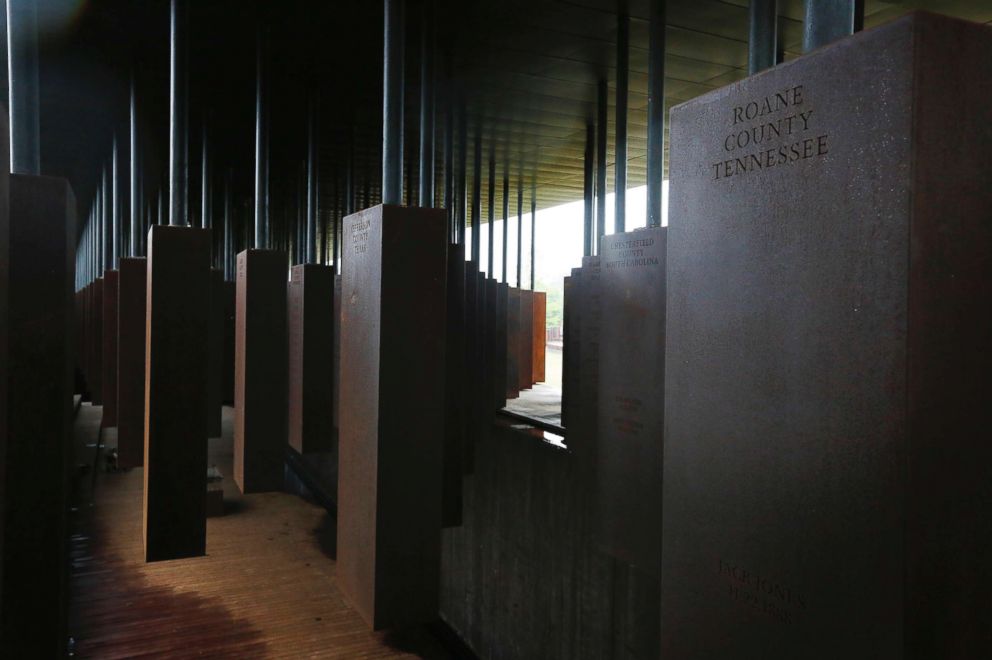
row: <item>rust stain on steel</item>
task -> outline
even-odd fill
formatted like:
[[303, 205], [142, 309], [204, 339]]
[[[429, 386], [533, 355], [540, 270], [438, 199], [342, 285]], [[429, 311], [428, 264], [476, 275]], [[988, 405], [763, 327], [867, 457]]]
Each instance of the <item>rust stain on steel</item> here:
[[205, 551], [206, 528], [205, 505], [207, 446], [204, 421], [206, 416], [207, 345], [210, 265], [210, 230], [182, 227], [153, 225], [150, 232], [147, 265], [145, 406], [144, 531], [146, 562], [203, 555]]
[[532, 350], [532, 383], [544, 382], [546, 378], [546, 300], [547, 296], [546, 292], [537, 291], [533, 293], [533, 327]]
[[252, 250], [239, 253], [237, 263], [237, 278], [235, 424], [234, 479], [244, 493], [282, 490], [287, 426], [286, 269], [286, 254], [277, 250]]
[[292, 267], [287, 296], [288, 340], [288, 442], [300, 453], [327, 451], [332, 449], [334, 444], [334, 380], [332, 372], [334, 365], [334, 272], [332, 267], [314, 264], [300, 264]]
[[145, 258], [121, 258], [118, 291], [118, 463], [121, 468], [142, 467], [144, 460], [144, 435], [145, 336], [147, 280], [147, 263]]

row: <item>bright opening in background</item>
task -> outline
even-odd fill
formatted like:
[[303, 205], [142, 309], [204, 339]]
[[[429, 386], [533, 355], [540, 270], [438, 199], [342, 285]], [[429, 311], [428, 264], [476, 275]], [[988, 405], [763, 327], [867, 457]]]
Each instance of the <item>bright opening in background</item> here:
[[[538, 211], [536, 215], [535, 290], [547, 292], [546, 330], [548, 338], [546, 354], [546, 384], [560, 391], [562, 382], [562, 351], [563, 281], [573, 268], [580, 266], [583, 253], [583, 228], [584, 202], [580, 200]], [[531, 220], [528, 205], [522, 221], [523, 236], [521, 282], [517, 282], [517, 217], [512, 215], [508, 229], [507, 282], [511, 285], [530, 289]], [[488, 263], [488, 225], [482, 225], [480, 268], [502, 282], [502, 252], [503, 220], [494, 222], [494, 252], [495, 272], [491, 272]], [[646, 186], [627, 189], [626, 230], [631, 230], [646, 226]], [[606, 200], [605, 234], [613, 234], [615, 194], [609, 193]], [[662, 225], [668, 225], [668, 180], [662, 182]], [[471, 244], [471, 227], [466, 230], [466, 246]]]

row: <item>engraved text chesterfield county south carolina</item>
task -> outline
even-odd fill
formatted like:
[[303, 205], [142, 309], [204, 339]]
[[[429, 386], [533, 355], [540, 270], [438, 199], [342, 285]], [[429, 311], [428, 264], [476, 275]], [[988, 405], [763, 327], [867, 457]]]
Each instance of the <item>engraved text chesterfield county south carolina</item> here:
[[645, 254], [645, 248], [649, 248], [654, 245], [654, 238], [634, 238], [627, 240], [618, 240], [607, 246], [607, 253], [604, 257], [606, 270], [611, 270], [621, 268], [631, 268], [641, 266], [659, 266], [659, 261], [657, 257]]
[[732, 131], [723, 138], [722, 147], [725, 159], [710, 165], [714, 180], [725, 179], [828, 154], [828, 134], [817, 134], [815, 128], [816, 120], [813, 109], [805, 101], [803, 84], [778, 91], [771, 95], [735, 106], [730, 110]]

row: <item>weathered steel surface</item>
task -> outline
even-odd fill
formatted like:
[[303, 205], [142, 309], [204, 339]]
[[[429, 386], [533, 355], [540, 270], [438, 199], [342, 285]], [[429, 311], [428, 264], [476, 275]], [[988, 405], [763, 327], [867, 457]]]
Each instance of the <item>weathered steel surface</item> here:
[[[88, 323], [87, 310], [90, 293], [90, 283], [83, 286], [81, 290], [77, 292], [79, 315], [78, 327], [74, 335], [76, 344], [77, 360], [83, 379], [82, 401], [89, 400], [88, 384], [86, 380], [88, 352], [87, 340], [88, 336]], [[5, 328], [6, 324], [3, 320], [5, 313], [0, 311], [0, 328]], [[5, 276], [0, 272], [0, 291], [3, 287], [2, 282]], [[7, 345], [5, 339], [0, 342], [0, 347]], [[0, 340], [4, 335], [4, 330], [0, 329]], [[4, 235], [5, 230], [0, 227], [0, 235]], [[4, 254], [4, 248], [0, 247], [0, 255]], [[5, 296], [5, 293], [0, 293], [0, 296]], [[0, 362], [5, 358], [0, 357]], [[0, 348], [0, 354], [4, 350]], [[2, 582], [2, 576], [0, 576], [0, 582]], [[4, 387], [0, 383], [0, 388]]]
[[106, 270], [104, 276], [102, 307], [102, 365], [103, 414], [101, 423], [103, 428], [117, 427], [117, 388], [118, 298], [119, 270]]
[[118, 430], [117, 434], [119, 467], [126, 468], [142, 466], [144, 461], [145, 381], [147, 262], [145, 258], [121, 258], [118, 291]]
[[546, 378], [546, 343], [547, 339], [546, 324], [546, 302], [547, 296], [546, 292], [537, 291], [533, 293], [533, 303], [532, 326], [533, 330], [532, 341], [532, 383], [544, 382]]
[[[671, 224], [669, 228], [662, 597], [662, 657], [938, 658], [983, 656], [988, 653], [992, 574], [981, 570], [991, 545], [992, 461], [988, 416], [992, 406], [992, 307], [992, 187], [988, 186], [988, 155], [992, 149], [992, 106], [988, 103], [992, 42], [988, 28], [920, 13], [856, 35], [672, 110]], [[736, 136], [794, 115], [792, 131], [738, 152]]]
[[234, 400], [234, 365], [235, 341], [236, 293], [236, 284], [232, 281], [223, 281], [222, 286], [222, 291], [224, 310], [223, 379], [223, 402], [233, 406]]
[[462, 528], [447, 531], [443, 537], [442, 617], [477, 649], [506, 649], [510, 639], [513, 651], [507, 657], [546, 660], [601, 658], [658, 660], [659, 656], [658, 580], [650, 580], [595, 549], [592, 523], [586, 503], [590, 495], [577, 486], [571, 455], [545, 440], [543, 433], [498, 419], [490, 439], [479, 441], [476, 475], [466, 481], [465, 520]]
[[578, 370], [580, 376], [576, 382], [575, 427], [570, 435], [569, 445], [578, 463], [582, 486], [592, 493], [597, 493], [596, 486], [598, 430], [599, 355], [601, 309], [600, 256], [582, 257], [581, 285], [577, 299], [579, 310], [579, 329]]
[[302, 431], [303, 409], [302, 397], [304, 388], [303, 379], [304, 360], [303, 349], [304, 322], [303, 318], [304, 308], [304, 273], [301, 264], [290, 267], [290, 277], [287, 286], [287, 402], [287, 438], [289, 445], [302, 454], [303, 444]]
[[82, 305], [83, 312], [82, 325], [82, 331], [79, 337], [80, 342], [81, 360], [85, 385], [84, 400], [92, 400], [90, 368], [91, 350], [90, 351], [92, 333], [91, 332], [91, 304], [93, 297], [94, 282], [90, 282], [84, 288], [81, 293], [83, 298]]
[[465, 441], [466, 412], [465, 407], [465, 272], [464, 246], [459, 244], [448, 245], [446, 303], [445, 399], [444, 448], [443, 471], [443, 523], [445, 527], [459, 526], [462, 522], [462, 447]]
[[209, 319], [207, 339], [208, 350], [207, 379], [207, 405], [205, 422], [207, 436], [211, 438], [220, 437], [223, 399], [224, 334], [224, 317], [225, 313], [223, 295], [224, 288], [223, 273], [220, 269], [211, 269], [210, 274], [209, 292], [210, 296]]
[[104, 278], [100, 277], [93, 281], [93, 293], [91, 311], [90, 357], [91, 395], [93, 405], [103, 405], [102, 366], [103, 301]]
[[[9, 368], [9, 332], [10, 316], [9, 309], [10, 271], [10, 180], [6, 168], [0, 168], [0, 558], [3, 558], [5, 527], [4, 517], [5, 497], [6, 450], [10, 431], [9, 418], [8, 414], [9, 408], [10, 375]], [[9, 128], [6, 114], [0, 111], [0, 162], [9, 163]], [[0, 559], [0, 612], [2, 612], [3, 592], [3, 563]], [[88, 298], [89, 292], [87, 288], [84, 292], [84, 303]]]
[[187, 227], [152, 225], [148, 237], [146, 322], [144, 504], [144, 545], [146, 562], [204, 555], [206, 530], [205, 505], [207, 446], [204, 421], [206, 417], [207, 343], [210, 297], [210, 230]]
[[474, 467], [474, 443], [478, 436], [480, 412], [477, 387], [479, 375], [479, 345], [480, 341], [479, 302], [480, 297], [478, 271], [475, 263], [470, 260], [465, 262], [464, 272], [465, 286], [464, 325], [465, 339], [464, 343], [465, 349], [463, 365], [463, 391], [465, 411], [465, 429], [463, 437], [462, 454], [463, 474], [471, 474]]
[[499, 345], [500, 333], [499, 325], [500, 313], [499, 281], [491, 278], [485, 278], [487, 312], [486, 329], [487, 347], [487, 378], [485, 399], [487, 408], [487, 427], [491, 427], [492, 419], [495, 412], [503, 407], [502, 398], [503, 392], [499, 388], [503, 385], [499, 376], [501, 372], [505, 372], [505, 366], [500, 360], [500, 349]]
[[345, 217], [342, 285], [340, 462], [338, 486], [337, 573], [341, 586], [360, 613], [374, 629], [432, 620], [438, 615], [442, 505], [444, 398], [446, 226], [444, 210], [379, 206]]
[[533, 292], [529, 290], [520, 290], [520, 317], [518, 335], [518, 349], [519, 353], [518, 372], [518, 381], [520, 390], [530, 389], [533, 384], [532, 376], [533, 366]]
[[577, 400], [578, 356], [578, 342], [579, 330], [577, 302], [581, 277], [580, 270], [573, 268], [570, 275], [565, 277], [563, 283], [563, 332], [562, 341], [563, 345], [562, 366], [562, 425], [567, 429], [565, 444], [571, 448], [572, 444], [572, 432], [574, 428], [572, 421], [572, 412]]
[[76, 232], [74, 195], [64, 179], [14, 174], [9, 179], [9, 261], [2, 266], [9, 269], [8, 332], [7, 440], [3, 499], [5, 506], [0, 658], [63, 657], [66, 639], [67, 502], [70, 458], [69, 438], [72, 403], [72, 294]]
[[[85, 371], [83, 362], [85, 356], [84, 343], [85, 339], [84, 318], [84, 300], [86, 295], [85, 286], [74, 292], [73, 299], [73, 325], [72, 329], [74, 373], [73, 393], [81, 396], [85, 400], [86, 390], [83, 375]], [[4, 331], [0, 329], [0, 345], [5, 344]], [[0, 241], [5, 240], [5, 231], [0, 227]], [[0, 434], [3, 434], [2, 425], [3, 413], [0, 411]], [[5, 294], [0, 293], [0, 304], [5, 304]], [[1, 312], [0, 314], [0, 327], [5, 325]], [[0, 467], [3, 463], [2, 458], [3, 452], [0, 447]], [[4, 275], [0, 275], [0, 292], [3, 288], [2, 279]], [[3, 368], [4, 358], [0, 356], [0, 368]], [[0, 383], [0, 400], [2, 400], [3, 387]], [[0, 248], [0, 258], [3, 258], [3, 248]], [[2, 555], [2, 542], [0, 542], [0, 555]], [[0, 583], [2, 583], [2, 576], [0, 576]], [[4, 350], [0, 348], [0, 354]]]
[[332, 372], [334, 365], [334, 272], [332, 267], [314, 264], [303, 264], [292, 267], [288, 290], [288, 372], [289, 376], [288, 395], [288, 443], [301, 453], [333, 450], [335, 443], [333, 411], [334, 396], [334, 380]]
[[519, 397], [519, 366], [520, 358], [519, 345], [520, 323], [520, 292], [518, 288], [508, 287], [507, 302], [507, 358], [506, 362], [507, 382], [506, 398], [513, 399]]
[[339, 436], [340, 384], [340, 361], [341, 339], [340, 331], [341, 321], [341, 275], [337, 274], [334, 278], [333, 332], [333, 344], [334, 348], [333, 359], [333, 419], [335, 438]]
[[235, 360], [234, 479], [243, 493], [272, 491], [282, 489], [287, 428], [287, 341], [286, 318], [287, 262], [285, 253], [277, 250], [252, 250], [237, 254], [237, 304]]
[[507, 365], [508, 319], [508, 284], [497, 282], [497, 305], [495, 347], [496, 372], [494, 377], [495, 405], [497, 410], [505, 408], [507, 399], [507, 377], [508, 369]]
[[[488, 433], [492, 419], [491, 382], [491, 366], [489, 362], [491, 325], [490, 314], [490, 303], [485, 273], [480, 271], [477, 275], [476, 344], [476, 375], [473, 381], [473, 395], [477, 412], [474, 438], [475, 442]], [[474, 446], [473, 448], [473, 463], [474, 461]]]
[[603, 237], [601, 251], [601, 316], [599, 354], [597, 492], [599, 545], [606, 552], [655, 577], [660, 576], [665, 352], [665, 280], [666, 228], [651, 228]]

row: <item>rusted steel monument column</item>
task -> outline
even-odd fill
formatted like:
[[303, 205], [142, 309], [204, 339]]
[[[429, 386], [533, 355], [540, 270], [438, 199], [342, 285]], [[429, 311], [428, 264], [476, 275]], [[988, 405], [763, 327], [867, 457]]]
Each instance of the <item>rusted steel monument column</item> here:
[[67, 509], [70, 424], [73, 388], [72, 367], [72, 296], [76, 238], [75, 199], [66, 180], [39, 176], [37, 15], [34, 3], [21, 0], [8, 2], [10, 130], [3, 121], [2, 156], [13, 174], [0, 176], [0, 212], [5, 258], [0, 260], [5, 286], [3, 348], [7, 355], [2, 377], [7, 380], [0, 417], [4, 417], [5, 460], [0, 465], [1, 500], [7, 504], [3, 520], [2, 591], [0, 598], [0, 657], [58, 657], [65, 654], [66, 626], [67, 538]]
[[491, 301], [490, 337], [489, 355], [491, 408], [494, 413], [505, 406], [506, 370], [505, 359], [506, 325], [506, 305], [505, 288], [498, 278], [496, 268], [495, 239], [495, 219], [496, 211], [495, 204], [497, 165], [493, 148], [491, 146], [489, 167], [488, 192], [488, 233], [487, 266], [488, 273], [487, 288], [487, 300]]
[[[207, 437], [221, 437], [222, 428], [225, 304], [224, 299], [224, 276], [221, 268], [211, 267], [209, 279], [209, 291], [210, 297], [207, 342], [207, 395], [206, 414], [204, 419]], [[212, 190], [210, 162], [210, 146], [208, 138], [207, 118], [204, 116], [201, 134], [201, 205], [200, 220], [202, 228], [209, 231], [211, 248], [210, 261], [214, 265], [213, 244]]]
[[[452, 235], [449, 229], [447, 247], [445, 353], [444, 427], [442, 503], [442, 519], [444, 527], [457, 527], [462, 523], [462, 447], [464, 440], [464, 390], [463, 386], [465, 265], [464, 248], [452, 240]], [[421, 121], [420, 150], [421, 158], [420, 207], [433, 208], [435, 201], [433, 172], [435, 147], [434, 25], [433, 2], [424, 4], [421, 26]], [[453, 104], [448, 103], [444, 121], [445, 191], [445, 205], [450, 214], [453, 153]]]
[[443, 369], [445, 338], [445, 316], [437, 312], [445, 306], [445, 213], [441, 210], [380, 206], [346, 217], [342, 286], [340, 429], [340, 457], [338, 499], [338, 564], [341, 584], [363, 617], [375, 628], [429, 620], [437, 615], [440, 548], [444, 408]]
[[598, 374], [598, 449], [596, 460], [599, 544], [606, 552], [656, 578], [660, 575], [661, 539], [661, 487], [665, 356], [666, 228], [660, 227], [662, 218], [664, 57], [664, 2], [653, 0], [649, 38], [649, 59], [647, 228], [604, 236], [601, 249]]
[[533, 384], [531, 378], [532, 371], [533, 299], [532, 291], [524, 290], [523, 277], [523, 199], [524, 195], [523, 184], [523, 174], [521, 170], [518, 177], [517, 206], [517, 287], [519, 299], [519, 306], [516, 351], [517, 349], [517, 390], [529, 389]]
[[[584, 330], [590, 330], [592, 337], [582, 336], [583, 365], [582, 378], [591, 381], [591, 407], [594, 412], [589, 446], [583, 448], [591, 462], [596, 545], [615, 559], [613, 569], [622, 591], [617, 596], [632, 604], [642, 615], [629, 623], [629, 644], [639, 657], [659, 657], [662, 470], [666, 309], [666, 229], [661, 227], [662, 205], [664, 102], [665, 1], [651, 0], [649, 34], [647, 193], [647, 228], [628, 231], [620, 221], [614, 234], [602, 237], [596, 265], [590, 273]], [[623, 189], [618, 175], [617, 198]], [[617, 214], [624, 211], [618, 202]]]
[[224, 313], [223, 372], [223, 383], [222, 402], [234, 406], [235, 343], [236, 295], [235, 266], [236, 259], [234, 229], [232, 225], [231, 210], [231, 182], [229, 173], [225, 178], [223, 203], [224, 241], [224, 278], [222, 293]]
[[[531, 345], [532, 353], [532, 369], [531, 380], [532, 384], [545, 381], [546, 375], [546, 292], [535, 290], [536, 238], [536, 210], [537, 203], [536, 176], [532, 183], [531, 192], [531, 210], [530, 285], [533, 300], [532, 325], [533, 332]], [[591, 160], [592, 153], [591, 130], [590, 132], [586, 156]], [[591, 191], [591, 162], [589, 169], [589, 186]], [[589, 209], [591, 226], [591, 218], [592, 206], [590, 197]]]
[[287, 428], [287, 326], [286, 320], [287, 276], [287, 259], [285, 251], [270, 249], [269, 202], [267, 82], [265, 76], [265, 38], [260, 29], [257, 54], [255, 176], [255, 209], [254, 248], [243, 251], [237, 256], [235, 365], [234, 478], [243, 493], [273, 491], [282, 489]]
[[288, 287], [288, 443], [298, 452], [332, 451], [336, 445], [334, 411], [334, 323], [333, 314], [335, 306], [334, 267], [316, 263], [317, 211], [317, 141], [315, 108], [312, 102], [308, 112], [308, 135], [306, 177], [306, 263], [293, 266]]
[[[986, 166], [992, 143], [988, 82], [992, 76], [992, 40], [987, 26], [918, 11], [680, 105], [670, 114], [672, 183], [668, 254], [662, 567], [662, 657], [724, 658], [729, 657], [979, 657], [986, 654], [992, 575], [980, 570], [992, 541], [986, 515], [992, 502], [992, 446], [988, 441], [988, 411], [992, 409], [992, 307], [992, 203]], [[810, 119], [807, 130], [761, 145], [772, 153], [800, 144], [799, 157], [746, 171], [724, 156], [723, 140], [733, 131], [734, 110], [778, 94]]]
[[[9, 364], [10, 330], [9, 291], [11, 275], [10, 266], [10, 178], [5, 168], [0, 168], [0, 558], [4, 557], [5, 519], [4, 512], [7, 499], [6, 479], [7, 451], [11, 431], [10, 418], [10, 377]], [[9, 131], [6, 113], [0, 111], [0, 163], [9, 164]], [[3, 561], [0, 561], [0, 612], [3, 612]]]
[[3, 582], [3, 625], [0, 657], [22, 657], [32, 649], [41, 657], [63, 648], [65, 638], [66, 525], [72, 385], [71, 296], [75, 238], [75, 200], [68, 183], [61, 179], [13, 173], [10, 180], [9, 345], [7, 376], [13, 386], [7, 391], [7, 444], [3, 499], [18, 505], [6, 507]]
[[118, 294], [119, 282], [118, 259], [121, 253], [121, 229], [118, 156], [116, 136], [113, 142], [111, 160], [110, 198], [107, 212], [110, 222], [110, 251], [106, 269], [104, 273], [104, 289], [102, 313], [104, 331], [102, 335], [103, 348], [102, 353], [103, 414], [101, 424], [103, 428], [117, 427], [117, 403], [118, 387], [117, 380], [118, 352]]
[[[480, 229], [481, 209], [481, 132], [479, 122], [476, 121], [473, 147], [471, 203], [470, 207], [471, 229], [471, 241], [468, 249], [470, 258], [466, 265], [466, 371], [467, 379], [464, 385], [467, 397], [467, 408], [469, 412], [468, 426], [462, 453], [464, 474], [471, 474], [474, 468], [475, 443], [481, 439], [486, 428], [485, 415], [487, 401], [484, 396], [484, 354], [485, 294], [484, 277], [480, 270], [481, 233]], [[466, 129], [463, 134], [467, 145], [468, 133]], [[467, 125], [467, 118], [463, 109], [463, 122]]]
[[93, 284], [91, 306], [92, 332], [90, 337], [91, 397], [92, 405], [103, 405], [103, 369], [102, 365], [103, 343], [103, 304], [104, 272], [106, 260], [106, 221], [104, 217], [106, 182], [106, 175], [104, 171], [102, 183], [97, 186], [95, 209], [95, 234], [94, 238], [96, 257], [95, 265], [96, 275]]
[[118, 281], [117, 332], [117, 417], [118, 465], [124, 469], [144, 465], [145, 377], [145, 350], [147, 290], [147, 261], [139, 252], [141, 227], [140, 214], [140, 202], [138, 198], [137, 125], [135, 87], [132, 79], [130, 99], [130, 191], [129, 217], [130, 229], [129, 256], [120, 259]]
[[171, 0], [171, 102], [169, 226], [153, 225], [148, 236], [146, 329], [144, 511], [144, 546], [146, 562], [204, 555], [205, 551], [207, 441], [204, 422], [206, 415], [207, 342], [209, 299], [210, 239], [208, 230], [187, 226], [187, 79], [186, 24], [187, 0]]
[[[444, 210], [407, 208], [386, 204], [345, 217], [342, 288], [340, 426], [337, 554], [340, 585], [364, 619], [375, 629], [432, 620], [437, 617], [439, 596], [444, 406], [445, 313], [446, 241], [446, 219]], [[402, 76], [395, 73], [402, 61], [402, 2], [385, 0], [385, 54], [384, 115], [402, 105]], [[403, 146], [387, 121], [384, 127], [384, 174], [391, 170]], [[398, 186], [384, 186], [387, 201], [396, 201]]]

